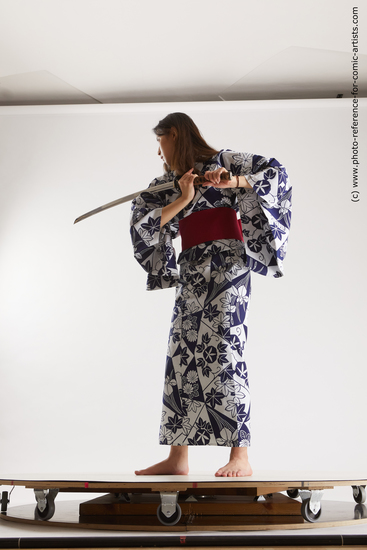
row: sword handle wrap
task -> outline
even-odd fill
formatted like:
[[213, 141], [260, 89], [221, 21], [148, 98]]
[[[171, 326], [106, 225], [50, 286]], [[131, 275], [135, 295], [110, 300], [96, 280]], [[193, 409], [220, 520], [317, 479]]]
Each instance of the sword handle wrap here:
[[[223, 181], [231, 181], [232, 177], [232, 175], [230, 171], [226, 172], [222, 172], [220, 175], [220, 180]], [[204, 176], [197, 176], [199, 177], [195, 178], [194, 183], [195, 186], [200, 184], [209, 182], [209, 180], [206, 180]]]
[[[221, 172], [220, 177], [221, 181], [231, 181], [232, 179], [232, 173], [229, 171], [225, 172]], [[197, 176], [194, 180], [194, 186], [196, 186], [200, 185], [204, 183], [208, 183], [209, 181], [210, 180], [206, 180], [204, 176]], [[176, 177], [174, 181], [174, 186], [177, 191], [181, 191], [180, 187], [178, 182], [180, 178], [181, 177], [177, 176]]]

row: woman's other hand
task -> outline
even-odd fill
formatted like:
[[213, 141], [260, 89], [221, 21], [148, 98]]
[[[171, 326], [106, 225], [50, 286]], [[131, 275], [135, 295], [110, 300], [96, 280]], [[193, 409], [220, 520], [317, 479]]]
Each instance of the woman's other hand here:
[[252, 187], [244, 176], [232, 176], [232, 180], [221, 180], [220, 177], [221, 173], [228, 171], [223, 167], [221, 167], [215, 170], [205, 172], [204, 176], [208, 181], [208, 183], [203, 183], [202, 186], [212, 186], [218, 188], [235, 188], [242, 187], [252, 189]]
[[202, 186], [211, 186], [221, 188], [232, 188], [237, 186], [237, 182], [235, 178], [232, 178], [232, 180], [221, 180], [220, 175], [224, 172], [228, 172], [223, 166], [215, 170], [205, 172], [204, 176], [208, 183], [203, 183]]

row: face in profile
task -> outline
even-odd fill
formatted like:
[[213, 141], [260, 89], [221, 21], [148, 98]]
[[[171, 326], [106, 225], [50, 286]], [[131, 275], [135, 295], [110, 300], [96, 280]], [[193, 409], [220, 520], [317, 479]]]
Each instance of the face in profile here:
[[158, 154], [167, 165], [171, 166], [172, 159], [174, 150], [175, 134], [172, 130], [169, 134], [166, 134], [157, 136], [157, 140], [159, 144]]

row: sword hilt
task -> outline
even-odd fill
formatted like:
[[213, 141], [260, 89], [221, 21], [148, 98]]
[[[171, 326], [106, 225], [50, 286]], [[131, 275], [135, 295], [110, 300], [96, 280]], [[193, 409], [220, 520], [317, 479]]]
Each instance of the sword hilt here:
[[[194, 180], [194, 186], [196, 186], [200, 185], [204, 183], [211, 183], [210, 181], [205, 178], [205, 176], [197, 176]], [[225, 172], [220, 173], [220, 180], [223, 181], [231, 181], [232, 177], [232, 173], [229, 171]], [[175, 180], [175, 186], [176, 190], [181, 191], [178, 181], [179, 181], [180, 177], [176, 177]]]

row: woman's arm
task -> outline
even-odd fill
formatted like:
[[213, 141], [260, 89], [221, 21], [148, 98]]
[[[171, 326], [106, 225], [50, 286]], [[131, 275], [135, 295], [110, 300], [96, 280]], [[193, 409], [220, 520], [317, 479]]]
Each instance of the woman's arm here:
[[184, 208], [192, 201], [195, 195], [194, 180], [197, 176], [196, 174], [192, 174], [193, 169], [191, 169], [186, 173], [184, 174], [178, 182], [181, 189], [181, 195], [173, 202], [162, 208], [161, 221], [160, 226], [161, 228], [180, 212]]
[[[162, 211], [160, 227], [162, 227], [167, 223], [192, 201], [195, 195], [194, 180], [197, 175], [192, 173], [192, 168], [178, 181], [182, 194], [173, 202], [163, 208]], [[201, 185], [205, 186], [211, 186], [219, 188], [238, 188], [240, 187], [252, 189], [252, 187], [245, 176], [233, 176], [231, 180], [220, 180], [220, 174], [227, 171], [223, 166], [213, 171], [207, 171], [204, 175], [208, 182]]]

